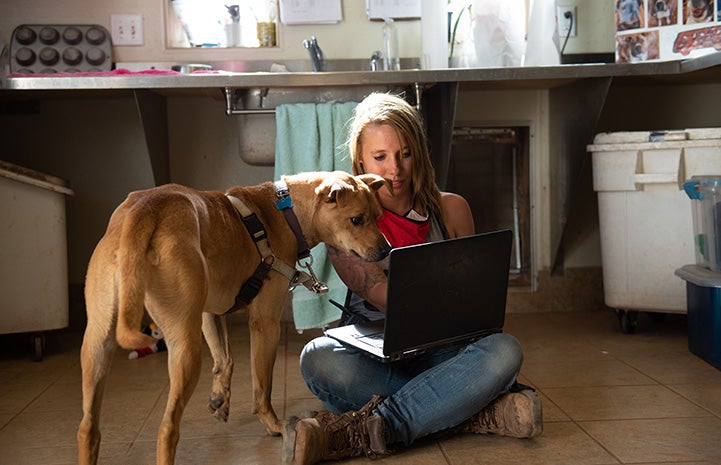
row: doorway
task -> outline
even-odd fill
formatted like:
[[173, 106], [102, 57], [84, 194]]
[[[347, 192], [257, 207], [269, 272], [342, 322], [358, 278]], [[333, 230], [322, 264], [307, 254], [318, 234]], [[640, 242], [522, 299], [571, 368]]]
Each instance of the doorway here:
[[510, 268], [509, 286], [532, 288], [531, 241], [530, 159], [529, 154], [530, 130], [528, 126], [506, 127], [485, 127], [457, 124], [453, 131], [446, 189], [461, 195], [469, 202], [474, 218], [477, 233], [509, 228], [514, 234]]

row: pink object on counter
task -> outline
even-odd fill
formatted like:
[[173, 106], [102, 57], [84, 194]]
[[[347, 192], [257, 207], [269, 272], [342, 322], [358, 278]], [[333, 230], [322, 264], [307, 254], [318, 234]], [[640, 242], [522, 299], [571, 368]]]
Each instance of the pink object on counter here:
[[[162, 69], [150, 69], [138, 71], [133, 71], [123, 68], [119, 68], [111, 71], [87, 72], [79, 72], [71, 73], [65, 72], [42, 74], [36, 73], [32, 74], [18, 73], [10, 73], [7, 77], [95, 77], [117, 76], [148, 75], [178, 75], [185, 74], [177, 71]], [[218, 70], [199, 70], [189, 74], [217, 74]]]

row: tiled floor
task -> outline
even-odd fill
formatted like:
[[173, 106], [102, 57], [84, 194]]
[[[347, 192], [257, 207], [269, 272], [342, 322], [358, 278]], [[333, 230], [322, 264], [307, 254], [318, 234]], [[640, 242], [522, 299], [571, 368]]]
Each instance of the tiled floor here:
[[[555, 465], [666, 464], [721, 464], [721, 372], [687, 351], [685, 315], [668, 315], [661, 323], [640, 315], [638, 334], [622, 335], [614, 314], [610, 311], [525, 314], [509, 314], [505, 331], [515, 334], [524, 346], [526, 356], [521, 381], [537, 387], [544, 401], [545, 430], [541, 437], [529, 441], [495, 436], [464, 435], [423, 441], [388, 458], [381, 463], [406, 464], [551, 464]], [[75, 433], [80, 416], [80, 372], [78, 358], [80, 336], [76, 333], [52, 333], [48, 335], [44, 362], [31, 362], [25, 337], [0, 336], [0, 465], [77, 463]], [[262, 426], [249, 412], [248, 332], [242, 316], [232, 320], [231, 338], [236, 358], [231, 415], [227, 424], [219, 423], [205, 411], [210, 379], [207, 350], [204, 360], [204, 374], [184, 417], [177, 464], [278, 464], [281, 438], [267, 436]], [[155, 354], [139, 360], [127, 360], [127, 351], [119, 351], [114, 362], [110, 386], [105, 397], [102, 424], [101, 464], [153, 464], [156, 432], [167, 392], [166, 353]], [[297, 367], [298, 353], [311, 333], [298, 334], [289, 326], [285, 331], [275, 370], [274, 405], [279, 415], [288, 416], [319, 405], [303, 385]], [[366, 458], [356, 458], [351, 463], [368, 463]]]

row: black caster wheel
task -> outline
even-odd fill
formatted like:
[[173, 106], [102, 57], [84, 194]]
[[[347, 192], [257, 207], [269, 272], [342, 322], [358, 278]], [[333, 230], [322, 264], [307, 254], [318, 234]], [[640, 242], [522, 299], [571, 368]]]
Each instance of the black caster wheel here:
[[637, 320], [638, 312], [634, 311], [628, 311], [618, 309], [616, 313], [618, 317], [621, 330], [624, 334], [631, 334], [635, 333], [637, 326]]

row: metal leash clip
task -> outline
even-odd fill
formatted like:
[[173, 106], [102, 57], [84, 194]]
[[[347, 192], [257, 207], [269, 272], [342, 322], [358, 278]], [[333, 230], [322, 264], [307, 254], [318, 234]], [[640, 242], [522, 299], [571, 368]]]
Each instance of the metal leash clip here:
[[328, 292], [329, 288], [326, 283], [319, 281], [312, 268], [313, 260], [312, 254], [308, 258], [307, 263], [301, 263], [299, 260], [298, 263], [301, 267], [306, 268], [311, 279], [311, 283], [305, 283], [305, 286], [310, 290], [318, 294], [323, 294]]

